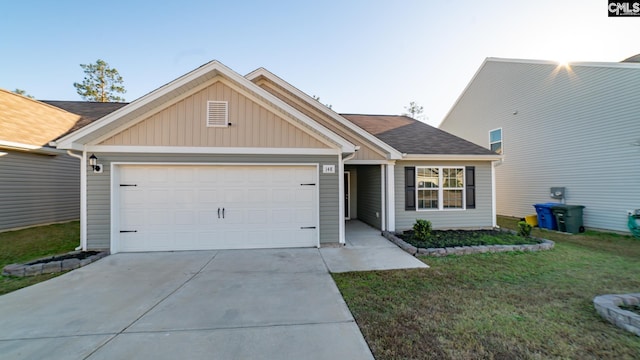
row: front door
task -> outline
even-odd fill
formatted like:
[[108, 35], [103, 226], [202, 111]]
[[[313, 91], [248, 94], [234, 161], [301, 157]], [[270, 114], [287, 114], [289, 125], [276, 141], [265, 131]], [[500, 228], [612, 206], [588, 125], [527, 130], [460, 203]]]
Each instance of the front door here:
[[344, 205], [345, 213], [345, 218], [346, 220], [350, 220], [350, 202], [349, 197], [350, 199], [350, 172], [346, 171], [344, 173], [344, 197], [345, 207]]

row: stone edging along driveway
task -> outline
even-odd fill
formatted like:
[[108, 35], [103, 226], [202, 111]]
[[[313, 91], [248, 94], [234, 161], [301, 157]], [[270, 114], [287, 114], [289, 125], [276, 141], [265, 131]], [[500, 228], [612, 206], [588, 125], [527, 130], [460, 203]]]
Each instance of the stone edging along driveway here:
[[475, 246], [440, 248], [419, 248], [407, 243], [390, 232], [384, 231], [383, 236], [413, 256], [420, 255], [439, 257], [451, 255], [461, 255], [483, 253], [491, 253], [511, 251], [535, 251], [548, 250], [552, 249], [556, 244], [552, 241], [543, 238], [541, 243], [532, 245], [497, 245]]
[[44, 274], [57, 273], [71, 270], [85, 266], [109, 255], [109, 251], [95, 252], [90, 252], [74, 251], [66, 254], [38, 259], [24, 264], [11, 264], [4, 267], [1, 275], [19, 276], [17, 277], [34, 276]]

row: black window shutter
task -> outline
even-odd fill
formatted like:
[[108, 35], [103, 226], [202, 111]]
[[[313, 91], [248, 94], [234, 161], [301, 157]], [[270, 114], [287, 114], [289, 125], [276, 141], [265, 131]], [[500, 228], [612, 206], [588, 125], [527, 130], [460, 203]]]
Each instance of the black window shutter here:
[[476, 209], [476, 198], [475, 175], [475, 166], [467, 166], [466, 169], [465, 179], [466, 181], [466, 209]]
[[415, 167], [405, 167], [405, 210], [416, 210], [416, 186], [415, 182], [416, 178]]

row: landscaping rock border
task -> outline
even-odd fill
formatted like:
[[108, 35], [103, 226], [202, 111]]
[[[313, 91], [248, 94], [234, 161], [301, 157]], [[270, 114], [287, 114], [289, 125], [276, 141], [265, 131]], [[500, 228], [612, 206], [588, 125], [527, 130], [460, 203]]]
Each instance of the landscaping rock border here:
[[[66, 254], [38, 259], [24, 264], [11, 264], [4, 267], [2, 275], [16, 276], [20, 277], [33, 276], [44, 274], [48, 274], [71, 270], [85, 266], [109, 255], [109, 251], [98, 252], [97, 254], [81, 259], [72, 257], [75, 255], [81, 254], [81, 251], [75, 251]], [[64, 258], [60, 260], [55, 259]]]
[[605, 319], [611, 323], [623, 329], [631, 332], [640, 337], [640, 315], [633, 312], [622, 309], [618, 306], [623, 305], [632, 306], [640, 304], [640, 293], [634, 293], [630, 294], [611, 294], [596, 296], [593, 301], [596, 311]]
[[527, 251], [531, 252], [536, 251], [548, 250], [552, 249], [555, 245], [553, 241], [545, 239], [539, 239], [543, 241], [539, 244], [527, 245], [498, 245], [472, 246], [441, 248], [417, 248], [401, 239], [394, 234], [383, 230], [383, 236], [413, 256], [420, 255], [439, 257], [451, 255], [462, 255], [484, 253], [493, 253], [511, 251]]

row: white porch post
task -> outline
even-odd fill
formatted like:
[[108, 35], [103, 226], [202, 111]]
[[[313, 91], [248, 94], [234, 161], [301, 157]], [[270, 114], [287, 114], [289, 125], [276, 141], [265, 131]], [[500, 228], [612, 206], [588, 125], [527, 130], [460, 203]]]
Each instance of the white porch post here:
[[395, 175], [394, 171], [395, 165], [393, 164], [386, 164], [386, 182], [387, 204], [387, 231], [391, 232], [395, 232]]
[[339, 244], [346, 244], [345, 225], [345, 215], [344, 184], [344, 162], [342, 156], [338, 154], [338, 175], [339, 189], [338, 193], [339, 201], [339, 212], [338, 216], [339, 230]]
[[381, 189], [380, 187], [381, 195], [381, 211], [380, 215], [381, 225], [381, 230], [383, 231], [387, 230], [386, 227], [386, 214], [385, 210], [386, 206], [386, 198], [385, 183], [386, 179], [385, 172], [385, 165], [381, 164], [380, 166], [381, 172]]

